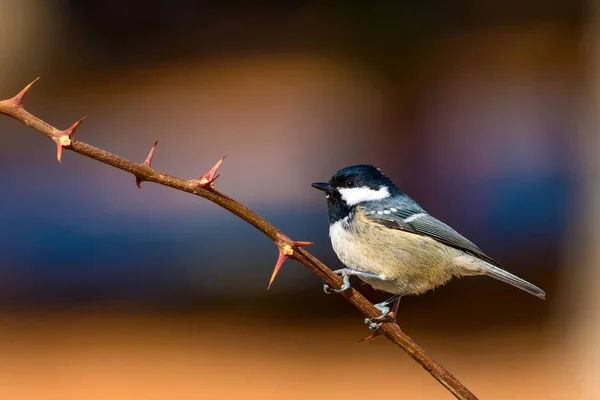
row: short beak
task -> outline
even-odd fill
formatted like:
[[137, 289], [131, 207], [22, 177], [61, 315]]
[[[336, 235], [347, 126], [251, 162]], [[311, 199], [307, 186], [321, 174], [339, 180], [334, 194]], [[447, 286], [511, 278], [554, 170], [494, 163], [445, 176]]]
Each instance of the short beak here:
[[331, 188], [329, 184], [324, 182], [315, 182], [317, 183], [312, 183], [312, 185], [311, 186], [319, 190], [325, 191], [325, 192], [329, 193], [331, 192]]

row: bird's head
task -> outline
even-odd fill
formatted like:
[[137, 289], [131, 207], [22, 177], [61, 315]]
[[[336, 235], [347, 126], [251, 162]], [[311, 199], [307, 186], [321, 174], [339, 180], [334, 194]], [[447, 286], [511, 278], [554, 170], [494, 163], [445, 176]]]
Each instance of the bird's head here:
[[329, 210], [329, 216], [331, 224], [349, 215], [354, 207], [363, 203], [384, 200], [401, 193], [399, 189], [393, 184], [391, 180], [378, 169], [370, 165], [356, 165], [343, 168], [335, 173], [328, 183], [322, 182], [313, 183], [312, 186], [325, 192]]

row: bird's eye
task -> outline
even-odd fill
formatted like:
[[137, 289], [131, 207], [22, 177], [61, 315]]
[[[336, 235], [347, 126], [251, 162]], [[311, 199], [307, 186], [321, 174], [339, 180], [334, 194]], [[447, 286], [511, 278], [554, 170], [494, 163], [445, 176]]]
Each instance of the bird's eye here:
[[346, 187], [353, 187], [355, 186], [355, 182], [353, 180], [349, 180], [347, 181], [346, 182]]

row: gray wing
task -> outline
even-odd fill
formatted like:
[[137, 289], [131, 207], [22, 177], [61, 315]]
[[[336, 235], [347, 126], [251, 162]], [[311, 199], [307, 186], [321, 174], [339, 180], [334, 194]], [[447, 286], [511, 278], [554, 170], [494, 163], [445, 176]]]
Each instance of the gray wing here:
[[378, 223], [391, 229], [397, 229], [412, 233], [430, 237], [444, 244], [466, 252], [479, 258], [495, 266], [501, 266], [498, 262], [488, 256], [474, 244], [449, 226], [433, 217], [422, 210], [405, 210], [395, 209], [389, 213], [379, 214], [372, 211], [367, 211], [366, 216], [369, 220]]

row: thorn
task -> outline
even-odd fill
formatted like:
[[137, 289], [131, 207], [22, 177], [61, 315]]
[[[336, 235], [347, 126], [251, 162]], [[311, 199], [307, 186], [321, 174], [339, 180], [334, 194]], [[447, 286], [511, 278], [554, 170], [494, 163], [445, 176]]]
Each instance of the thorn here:
[[63, 146], [57, 142], [56, 144], [57, 146], [57, 159], [59, 163], [62, 163], [61, 158], [62, 158], [62, 154]]
[[361, 344], [370, 341], [382, 335], [377, 331], [375, 331], [368, 336], [356, 342], [356, 344]]
[[205, 174], [201, 177], [193, 181], [197, 185], [203, 187], [212, 186], [212, 183], [221, 175], [216, 175], [217, 171], [224, 160], [228, 155], [225, 155]]
[[291, 247], [289, 244], [285, 244], [281, 247], [279, 247], [279, 256], [275, 267], [268, 285], [268, 290], [269, 290], [275, 278], [282, 266], [285, 261], [289, 256], [293, 255], [294, 250], [293, 250], [292, 246], [299, 247], [314, 245], [314, 242], [298, 241], [293, 241]]
[[30, 83], [20, 92], [15, 96], [13, 98], [13, 102], [18, 106], [22, 106], [22, 102], [24, 97], [33, 85], [35, 83], [41, 78], [38, 77]]
[[269, 290], [275, 278], [282, 266], [289, 256], [293, 254], [293, 250], [290, 245], [287, 244], [280, 248], [279, 249], [279, 255], [274, 269], [270, 280], [268, 286], [268, 290]]
[[313, 245], [315, 244], [313, 242], [299, 241], [293, 241], [292, 244], [297, 247], [301, 247]]
[[[149, 167], [150, 167], [152, 162], [153, 156], [157, 146], [159, 139], [157, 139], [154, 144], [150, 150], [148, 155], [146, 159], [143, 164], [144, 166]], [[141, 189], [141, 182], [142, 182], [140, 178], [136, 177], [136, 186]]]
[[[62, 152], [64, 147], [66, 146], [70, 146], [72, 142], [71, 138], [69, 137], [72, 132], [67, 135], [62, 135], [53, 137], [53, 140], [56, 142], [57, 146], [57, 159], [61, 164], [62, 162]], [[60, 132], [64, 132], [66, 131], [62, 131]]]
[[86, 115], [79, 120], [74, 123], [71, 127], [64, 131], [62, 133], [70, 138], [71, 136], [82, 122], [88, 117]]
[[57, 145], [57, 159], [61, 164], [62, 160], [62, 156], [63, 148], [71, 145], [72, 143], [71, 137], [78, 127], [86, 118], [85, 116], [76, 122], [70, 127], [67, 129], [62, 131], [58, 131], [58, 134], [55, 134], [52, 138]]
[[159, 139], [157, 139], [154, 144], [150, 150], [148, 155], [146, 159], [143, 164], [144, 165], [148, 167], [152, 166], [151, 165], [152, 159], [158, 143], [159, 141]]

